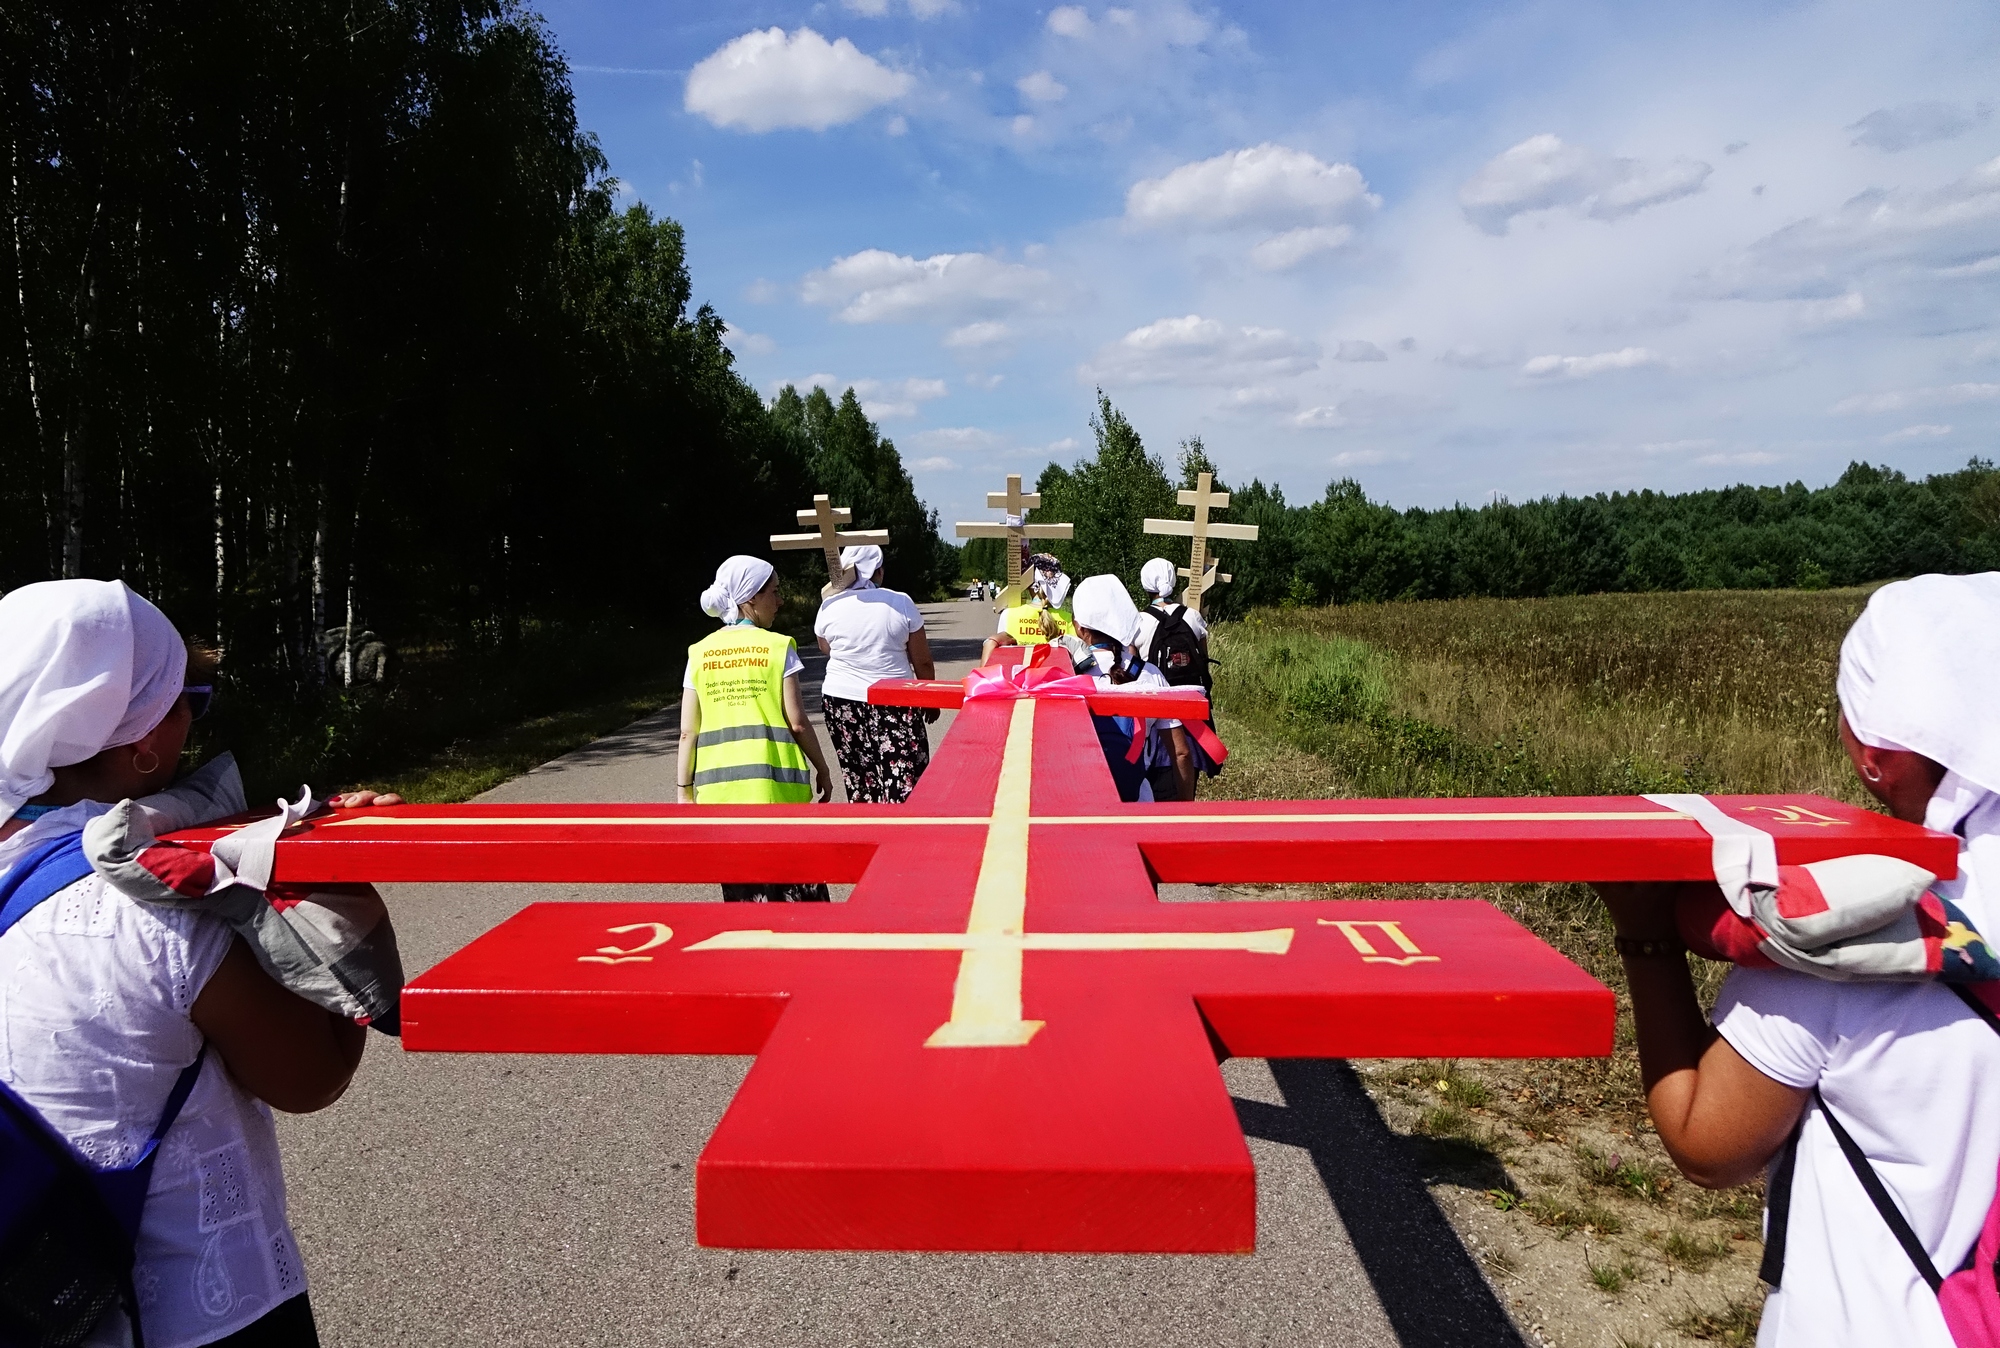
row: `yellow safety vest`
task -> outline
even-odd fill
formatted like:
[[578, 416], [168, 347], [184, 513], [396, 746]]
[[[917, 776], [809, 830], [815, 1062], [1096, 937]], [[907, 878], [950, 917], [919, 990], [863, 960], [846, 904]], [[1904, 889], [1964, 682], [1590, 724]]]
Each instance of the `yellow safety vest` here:
[[1075, 635], [1075, 626], [1069, 612], [1060, 608], [1045, 609], [1040, 605], [1031, 603], [1010, 608], [1005, 611], [1005, 630], [1020, 645], [1046, 644], [1048, 638], [1043, 634], [1042, 615], [1046, 612], [1055, 618], [1061, 635]]
[[747, 625], [726, 626], [689, 649], [701, 719], [692, 781], [698, 804], [764, 804], [809, 802], [812, 794], [808, 762], [786, 720], [783, 696], [784, 670], [794, 644], [791, 638]]

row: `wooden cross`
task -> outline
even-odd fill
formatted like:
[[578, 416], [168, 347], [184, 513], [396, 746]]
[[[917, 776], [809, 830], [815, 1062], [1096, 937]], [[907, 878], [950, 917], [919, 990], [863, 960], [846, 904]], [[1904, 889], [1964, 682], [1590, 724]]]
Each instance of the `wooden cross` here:
[[1024, 540], [1037, 538], [1069, 539], [1074, 537], [1073, 525], [1066, 523], [1026, 524], [1026, 513], [1042, 505], [1040, 493], [1023, 493], [1021, 474], [1008, 474], [1005, 492], [988, 492], [988, 508], [1005, 510], [1006, 523], [960, 522], [956, 524], [956, 535], [961, 538], [994, 537], [1007, 539], [1007, 585], [1001, 597], [1001, 607], [1014, 607], [1022, 603], [1022, 589]]
[[[855, 882], [845, 904], [535, 903], [410, 983], [402, 1002], [403, 1047], [413, 1051], [756, 1054], [756, 1060], [696, 1166], [696, 1234], [702, 1245], [750, 1248], [1243, 1253], [1255, 1246], [1256, 1175], [1216, 1061], [1221, 1057], [1602, 1057], [1613, 1046], [1613, 994], [1490, 905], [1475, 901], [1159, 902], [1158, 882], [1703, 880], [1713, 876], [1711, 832], [1742, 820], [1770, 834], [1785, 865], [1862, 852], [1897, 855], [1946, 877], [1956, 872], [1956, 839], [1816, 797], [1715, 797], [1720, 823], [1637, 797], [1220, 802], [1120, 804], [1088, 713], [1206, 715], [1199, 689], [969, 701], [905, 806], [443, 805], [347, 810], [309, 822], [275, 844], [277, 881]], [[871, 703], [953, 705], [959, 684], [877, 683]], [[229, 830], [209, 827], [170, 840], [203, 846]]]
[[823, 549], [830, 580], [821, 590], [824, 599], [849, 587], [853, 580], [852, 569], [841, 566], [840, 553], [843, 547], [869, 544], [882, 545], [887, 543], [890, 534], [886, 529], [838, 532], [836, 526], [852, 523], [852, 509], [830, 507], [830, 496], [819, 494], [814, 496], [814, 509], [797, 511], [798, 524], [818, 526], [815, 533], [770, 536], [770, 545], [774, 550]]
[[1212, 474], [1201, 472], [1194, 490], [1179, 490], [1178, 504], [1194, 507], [1194, 518], [1188, 521], [1147, 518], [1143, 521], [1143, 531], [1150, 534], [1187, 536], [1191, 538], [1190, 566], [1177, 569], [1178, 574], [1189, 578], [1182, 597], [1187, 608], [1199, 614], [1204, 593], [1215, 584], [1229, 582], [1232, 578], [1228, 573], [1219, 573], [1216, 564], [1207, 559], [1208, 539], [1257, 541], [1259, 526], [1210, 522], [1210, 509], [1226, 509], [1230, 498], [1228, 493], [1211, 491]]

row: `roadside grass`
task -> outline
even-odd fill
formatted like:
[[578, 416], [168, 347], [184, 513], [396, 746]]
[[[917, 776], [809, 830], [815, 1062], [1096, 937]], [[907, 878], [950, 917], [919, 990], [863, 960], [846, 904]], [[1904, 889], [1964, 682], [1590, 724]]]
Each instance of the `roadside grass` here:
[[[1609, 795], [1657, 792], [1811, 792], [1866, 803], [1838, 742], [1834, 689], [1839, 641], [1870, 594], [1868, 589], [1805, 592], [1711, 592], [1355, 605], [1314, 610], [1261, 610], [1215, 629], [1217, 726], [1233, 751], [1227, 771], [1202, 791], [1218, 799], [1505, 795]], [[1762, 1185], [1712, 1193], [1681, 1182], [1647, 1121], [1623, 976], [1607, 914], [1583, 884], [1294, 886], [1317, 898], [1461, 897], [1490, 901], [1618, 992], [1618, 1033], [1610, 1059], [1473, 1063], [1397, 1062], [1369, 1074], [1370, 1088], [1395, 1124], [1426, 1142], [1473, 1146], [1510, 1166], [1500, 1187], [1481, 1186], [1499, 1211], [1515, 1211], [1556, 1235], [1617, 1235], [1652, 1213], [1667, 1225], [1607, 1264], [1585, 1255], [1584, 1277], [1614, 1295], [1635, 1283], [1635, 1257], [1670, 1275], [1724, 1268], [1748, 1290], [1715, 1312], [1690, 1310], [1674, 1327], [1689, 1337], [1728, 1344], [1753, 1339], [1761, 1304], [1753, 1278]], [[1711, 1006], [1728, 966], [1692, 959], [1702, 1004]]]

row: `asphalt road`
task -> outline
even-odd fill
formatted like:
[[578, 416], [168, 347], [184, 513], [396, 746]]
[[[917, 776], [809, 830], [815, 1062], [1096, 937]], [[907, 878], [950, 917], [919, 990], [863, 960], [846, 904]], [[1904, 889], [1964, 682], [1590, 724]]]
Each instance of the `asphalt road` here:
[[[320, 1115], [280, 1118], [291, 1207], [323, 1340], [331, 1348], [407, 1345], [709, 1345], [1481, 1345], [1522, 1343], [1396, 1142], [1343, 1063], [1234, 1060], [1223, 1067], [1259, 1171], [1258, 1252], [1248, 1256], [1024, 1256], [798, 1253], [697, 1248], [691, 1225], [695, 1159], [750, 1064], [740, 1057], [407, 1055], [377, 1037], [348, 1096]], [[643, 897], [720, 900], [714, 887], [389, 886], [407, 968], [422, 971], [532, 901]], [[677, 713], [649, 718], [482, 796], [503, 801], [671, 801]], [[968, 669], [993, 621], [988, 607], [959, 602], [924, 609], [943, 677]]]

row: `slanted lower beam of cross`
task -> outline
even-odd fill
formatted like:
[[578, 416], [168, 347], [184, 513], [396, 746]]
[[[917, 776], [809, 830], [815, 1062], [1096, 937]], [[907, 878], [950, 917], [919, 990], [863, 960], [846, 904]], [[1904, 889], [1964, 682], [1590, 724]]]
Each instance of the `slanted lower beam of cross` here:
[[1005, 522], [958, 522], [954, 528], [959, 538], [1003, 538], [1007, 540], [1007, 583], [1001, 602], [1003, 607], [1018, 606], [1022, 601], [1023, 556], [1025, 540], [1033, 539], [1069, 539], [1074, 537], [1074, 525], [1067, 523], [1027, 524], [1027, 512], [1042, 506], [1040, 493], [1023, 493], [1021, 474], [1008, 474], [1005, 492], [988, 492], [987, 507], [1005, 511]]
[[[1815, 797], [1716, 797], [1694, 812], [1636, 797], [1587, 799], [1119, 803], [1089, 712], [1198, 714], [1199, 689], [1150, 694], [1117, 688], [1101, 695], [968, 701], [906, 806], [443, 805], [338, 811], [279, 840], [274, 873], [280, 881], [854, 882], [845, 904], [535, 903], [413, 981], [404, 995], [402, 1044], [411, 1051], [755, 1054], [757, 1059], [697, 1163], [696, 1234], [705, 1246], [782, 1248], [1231, 1252], [1255, 1247], [1255, 1174], [1216, 1056], [1603, 1056], [1613, 1045], [1613, 994], [1490, 905], [1470, 900], [1160, 902], [1159, 882], [1685, 880], [1711, 877], [1714, 813], [1770, 832], [1782, 864], [1873, 851], [1954, 874], [1955, 839]], [[937, 684], [874, 687], [871, 702], [941, 701]], [[173, 839], [204, 846], [227, 830], [204, 828]]]
[[770, 536], [770, 546], [776, 550], [798, 550], [816, 548], [823, 550], [830, 580], [821, 590], [824, 599], [849, 587], [853, 581], [852, 569], [841, 566], [840, 554], [843, 547], [887, 544], [889, 533], [886, 529], [839, 532], [838, 526], [852, 523], [852, 509], [831, 507], [829, 495], [815, 495], [813, 509], [797, 511], [798, 524], [817, 526], [811, 533]]
[[1200, 614], [1204, 595], [1216, 584], [1229, 582], [1233, 577], [1220, 572], [1208, 556], [1209, 540], [1257, 541], [1258, 526], [1213, 522], [1208, 518], [1211, 510], [1227, 509], [1229, 502], [1229, 493], [1212, 491], [1212, 474], [1203, 471], [1198, 476], [1196, 489], [1178, 491], [1178, 504], [1194, 508], [1192, 520], [1144, 519], [1142, 528], [1148, 534], [1190, 537], [1190, 566], [1178, 568], [1178, 574], [1189, 579], [1183, 593], [1183, 603], [1192, 611]]

